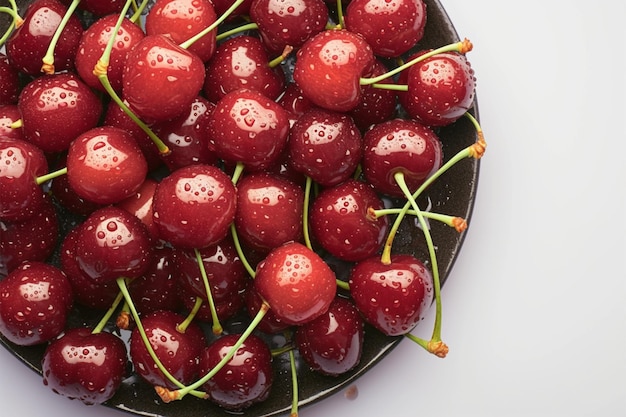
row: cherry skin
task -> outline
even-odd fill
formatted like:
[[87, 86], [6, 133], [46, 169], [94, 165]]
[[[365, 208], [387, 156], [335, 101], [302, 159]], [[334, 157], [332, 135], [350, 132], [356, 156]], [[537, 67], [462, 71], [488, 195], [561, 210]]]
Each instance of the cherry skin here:
[[371, 48], [361, 36], [345, 30], [325, 30], [312, 37], [299, 49], [293, 73], [294, 80], [299, 86], [305, 96], [318, 106], [333, 111], [344, 112], [354, 109], [359, 103], [361, 99], [360, 79], [370, 72], [375, 59]]
[[75, 139], [70, 145], [67, 157], [68, 181], [73, 190], [84, 199], [103, 205], [117, 203], [135, 193], [143, 183], [148, 171], [147, 163], [140, 148], [129, 133], [121, 129], [108, 126], [102, 126], [86, 131]]
[[446, 52], [426, 59], [420, 63], [409, 68], [406, 74], [406, 81], [409, 90], [400, 94], [400, 102], [411, 117], [429, 126], [443, 126], [453, 123], [465, 114], [473, 104], [476, 80], [472, 69], [465, 55], [454, 52]]
[[351, 295], [357, 308], [363, 315], [366, 321], [388, 336], [396, 336], [404, 334], [413, 329], [424, 316], [433, 299], [433, 283], [431, 274], [421, 261], [411, 255], [392, 255], [391, 261], [388, 265], [381, 262], [379, 257], [372, 257], [356, 264], [351, 272], [349, 282]]
[[383, 57], [397, 57], [410, 50], [423, 37], [427, 19], [426, 10], [426, 4], [421, 0], [400, 0], [394, 1], [368, 0], [351, 0], [346, 9], [344, 15], [346, 30], [361, 34], [372, 48], [375, 55]]
[[222, 159], [231, 163], [242, 163], [246, 169], [255, 171], [265, 169], [277, 161], [288, 140], [289, 122], [287, 113], [280, 105], [258, 92], [251, 90], [239, 89], [229, 93], [218, 102], [209, 122], [209, 147]]
[[198, 249], [213, 245], [222, 240], [228, 234], [230, 225], [234, 219], [236, 208], [236, 190], [230, 178], [218, 168], [214, 166], [198, 164], [178, 169], [162, 180], [157, 187], [153, 200], [153, 219], [158, 229], [160, 237], [178, 248]]
[[[41, 75], [42, 61], [55, 32], [68, 8], [57, 0], [39, 0], [31, 3], [26, 11], [23, 24], [15, 30], [6, 43], [6, 53], [12, 65], [24, 73], [36, 77]], [[83, 31], [82, 25], [77, 16], [72, 15], [63, 30], [54, 51], [54, 61], [55, 71], [73, 70], [74, 66], [74, 60]]]
[[123, 75], [123, 86], [122, 95], [139, 117], [146, 122], [153, 122], [171, 119], [178, 116], [189, 108], [194, 99], [198, 96], [204, 82], [204, 65], [201, 59], [196, 55], [178, 45], [170, 38], [164, 35], [147, 35], [131, 49], [128, 54]]
[[0, 278], [6, 275], [24, 261], [46, 261], [53, 253], [57, 244], [60, 229], [58, 216], [51, 198], [46, 194], [44, 200], [35, 214], [25, 220], [13, 222], [0, 221], [0, 274]]
[[250, 6], [250, 19], [258, 25], [261, 37], [266, 47], [272, 51], [280, 53], [288, 46], [298, 49], [311, 37], [324, 29], [328, 21], [328, 9], [323, 0], [303, 0], [291, 2], [286, 2], [278, 0], [254, 0]]
[[[179, 288], [179, 296], [184, 310], [189, 311], [195, 308], [199, 297], [203, 301], [194, 318], [199, 321], [208, 325], [213, 325], [213, 315], [206, 294], [200, 296], [182, 284]], [[231, 318], [241, 311], [244, 305], [244, 298], [245, 292], [233, 294], [225, 299], [214, 302], [215, 313], [220, 324]]]
[[336, 292], [336, 278], [334, 273], [323, 259], [316, 253], [302, 244], [295, 242], [289, 242], [271, 251], [264, 260], [258, 264], [254, 281], [254, 288], [274, 313], [282, 322], [293, 325], [300, 325], [316, 318], [325, 313], [335, 296]]
[[326, 375], [337, 376], [349, 371], [359, 364], [363, 348], [364, 338], [364, 321], [359, 312], [352, 302], [344, 298], [336, 297], [325, 314], [297, 328], [295, 334], [295, 345], [305, 361], [312, 369]]
[[44, 198], [42, 189], [36, 182], [36, 177], [46, 174], [48, 169], [47, 161], [43, 152], [35, 145], [26, 141], [0, 137], [0, 194], [2, 198], [0, 202], [0, 220], [15, 221], [25, 220], [34, 215], [40, 208]]
[[46, 263], [35, 261], [26, 261], [9, 273], [7, 277], [0, 281], [0, 332], [8, 340], [20, 346], [31, 346], [47, 342], [59, 335], [65, 328], [67, 319], [73, 303], [73, 292], [67, 277], [60, 269]]
[[70, 73], [58, 73], [37, 78], [26, 85], [20, 94], [18, 104], [22, 117], [24, 134], [27, 140], [37, 145], [45, 152], [59, 152], [67, 150], [71, 142], [82, 133], [97, 126], [104, 107], [96, 95], [77, 75]]
[[111, 399], [117, 391], [126, 375], [127, 353], [124, 342], [118, 337], [108, 332], [92, 333], [91, 329], [84, 327], [70, 329], [59, 338], [52, 341], [45, 350], [42, 361], [43, 384], [56, 393], [70, 399], [77, 399], [88, 405], [101, 404]]
[[[82, 216], [87, 216], [97, 209], [102, 207], [102, 205], [86, 199], [76, 193], [76, 191], [70, 186], [68, 175], [61, 175], [56, 177], [51, 181], [50, 190], [56, 202], [65, 210], [69, 213], [73, 213]], [[60, 153], [50, 168], [51, 172], [67, 167], [67, 153]]]
[[302, 219], [304, 203], [304, 193], [301, 187], [286, 179], [278, 176], [266, 173], [254, 173], [242, 178], [237, 187], [238, 202], [235, 223], [239, 237], [245, 244], [261, 251], [268, 251], [290, 241], [299, 241], [302, 237]]
[[160, 239], [158, 229], [154, 222], [153, 213], [153, 199], [158, 183], [153, 178], [147, 177], [136, 193], [117, 203], [116, 206], [123, 209], [136, 216], [144, 225], [153, 241], [156, 242]]
[[120, 277], [134, 278], [142, 275], [148, 268], [152, 260], [152, 244], [147, 231], [139, 219], [121, 208], [113, 206], [108, 206], [95, 211], [85, 220], [77, 238], [75, 252], [76, 260], [81, 271], [87, 276], [93, 280], [101, 283], [115, 280]]
[[[270, 308], [265, 314], [255, 329], [268, 334], [277, 334], [291, 327], [292, 326], [281, 321], [274, 313]], [[250, 318], [254, 318], [260, 311], [263, 303], [263, 300], [252, 285], [245, 293], [245, 309]]]
[[[240, 5], [236, 7], [234, 11], [229, 15], [228, 19], [233, 20], [240, 17], [249, 15], [250, 7], [252, 0], [244, 0]], [[233, 4], [232, 0], [214, 0], [213, 2], [216, 12], [218, 16], [222, 16]]]
[[[203, 386], [210, 400], [226, 410], [233, 411], [240, 411], [268, 398], [273, 382], [272, 356], [269, 348], [262, 339], [251, 334], [237, 350], [231, 360], [211, 378]], [[229, 352], [239, 338], [240, 334], [230, 334], [217, 339], [204, 349], [200, 357], [200, 373], [205, 374], [215, 367]]]
[[334, 187], [322, 190], [313, 202], [310, 218], [311, 230], [316, 239], [324, 249], [337, 258], [348, 261], [359, 261], [372, 256], [381, 249], [390, 226], [386, 216], [375, 218], [369, 211], [384, 208], [384, 204], [371, 186], [360, 181], [354, 180], [349, 180]]
[[0, 53], [0, 105], [16, 104], [18, 97], [20, 88], [19, 71], [11, 65], [8, 58], [4, 53]]
[[[119, 14], [122, 10], [126, 2], [125, 0], [111, 0], [107, 1], [95, 0], [80, 0], [82, 1], [78, 4], [78, 8], [86, 11], [100, 17], [105, 16], [111, 14]], [[72, 0], [62, 0], [62, 2], [69, 6]]]
[[[178, 330], [177, 326], [181, 324], [185, 318], [177, 313], [166, 310], [158, 310], [143, 316], [141, 321], [150, 344], [156, 355], [170, 374], [183, 384], [191, 383], [198, 375], [198, 362], [200, 354], [207, 343], [204, 334], [198, 324], [193, 322], [185, 329], [184, 333]], [[134, 328], [131, 334], [130, 341], [130, 356], [136, 373], [149, 383], [156, 386], [168, 387], [172, 389], [178, 388], [158, 368], [155, 362], [150, 355], [140, 335], [138, 328]]]
[[[215, 22], [217, 18], [212, 2], [208, 0], [157, 0], [152, 7], [146, 17], [145, 28], [148, 35], [166, 34], [172, 38], [175, 43], [180, 44], [191, 38]], [[214, 54], [216, 47], [216, 38], [217, 30], [213, 30], [189, 46], [188, 50], [198, 56], [203, 62], [207, 62]]]
[[[364, 132], [374, 125], [391, 119], [396, 113], [397, 101], [397, 92], [389, 89], [375, 87], [370, 85], [362, 86], [362, 98], [359, 104], [348, 113], [362, 132]], [[376, 60], [371, 71], [371, 77], [375, 77], [385, 73], [389, 70], [380, 60]], [[392, 78], [385, 78], [376, 84], [396, 84]]]
[[377, 191], [392, 196], [404, 196], [393, 175], [399, 172], [403, 173], [409, 190], [415, 190], [442, 165], [442, 143], [432, 130], [418, 122], [406, 119], [394, 119], [375, 126], [364, 135], [364, 142], [363, 171], [366, 179]]
[[297, 119], [292, 127], [288, 144], [290, 162], [294, 169], [308, 176], [314, 181], [323, 186], [332, 186], [340, 183], [351, 177], [360, 162], [362, 153], [362, 138], [359, 129], [348, 115], [322, 109], [311, 109]]
[[225, 40], [217, 49], [215, 55], [206, 66], [206, 74], [203, 92], [210, 101], [216, 103], [229, 92], [243, 88], [259, 91], [271, 99], [275, 99], [283, 92], [285, 85], [285, 75], [280, 65], [273, 68], [269, 66], [269, 58], [266, 50], [260, 39], [252, 36], [241, 35]]
[[[101, 91], [106, 90], [94, 72], [94, 68], [101, 57], [109, 41], [118, 19], [118, 14], [109, 14], [97, 20], [86, 29], [81, 38], [75, 60], [76, 71], [84, 82], [92, 88]], [[107, 70], [107, 78], [113, 89], [119, 94], [122, 90], [122, 76], [127, 56], [132, 47], [144, 37], [144, 33], [138, 26], [128, 19], [124, 19], [116, 35], [110, 55]]]

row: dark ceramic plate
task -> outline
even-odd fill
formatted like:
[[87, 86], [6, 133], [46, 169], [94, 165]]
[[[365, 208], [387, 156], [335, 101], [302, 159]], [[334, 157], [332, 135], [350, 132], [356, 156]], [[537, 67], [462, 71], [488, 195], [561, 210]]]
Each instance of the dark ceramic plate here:
[[[328, 377], [312, 372], [298, 358], [299, 394], [301, 406], [318, 401], [346, 387], [380, 361], [400, 342], [402, 338], [384, 336], [372, 328], [367, 326], [362, 360], [357, 368], [339, 377]], [[170, 417], [177, 416], [194, 417], [207, 416], [228, 416], [232, 415], [206, 401], [190, 397], [167, 404], [162, 404], [152, 388], [134, 376], [126, 379], [119, 392], [105, 405], [138, 415]], [[436, 181], [424, 196], [423, 207], [429, 203], [434, 211], [459, 216], [469, 220], [472, 210], [478, 181], [479, 161], [467, 159], [458, 164]], [[288, 354], [275, 358], [275, 382], [270, 396], [267, 401], [247, 409], [243, 415], [259, 417], [266, 416], [287, 415], [290, 409], [292, 389]], [[453, 25], [438, 0], [426, 0], [428, 15], [425, 36], [414, 50], [438, 47], [459, 40]], [[446, 280], [462, 245], [464, 234], [458, 234], [454, 229], [437, 223], [432, 223], [432, 234], [436, 247], [442, 282]], [[476, 133], [471, 123], [466, 118], [462, 118], [453, 125], [437, 130], [444, 146], [444, 155], [448, 158], [476, 141]], [[394, 252], [410, 253], [427, 262], [428, 258], [422, 234], [412, 221], [405, 220], [394, 246]], [[17, 346], [0, 337], [3, 345], [32, 370], [41, 373], [40, 363], [45, 346], [29, 347]], [[96, 323], [101, 313], [97, 313], [76, 309], [70, 322], [71, 326]], [[336, 264], [335, 268], [340, 278], [346, 276], [348, 270], [346, 265]], [[224, 326], [233, 330], [241, 329], [242, 323], [236, 318]], [[472, 112], [477, 118], [477, 106], [475, 102]], [[277, 340], [268, 340], [275, 345]], [[26, 1], [16, 3], [26, 5]]]

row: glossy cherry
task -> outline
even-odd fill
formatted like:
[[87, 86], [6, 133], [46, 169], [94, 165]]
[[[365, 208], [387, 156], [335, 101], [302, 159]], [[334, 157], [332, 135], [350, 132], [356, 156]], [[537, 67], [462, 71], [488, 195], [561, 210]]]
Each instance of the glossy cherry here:
[[[226, 410], [233, 411], [240, 411], [268, 398], [273, 382], [272, 356], [269, 348], [262, 339], [251, 334], [237, 350], [231, 360], [211, 378], [203, 386], [210, 400]], [[230, 334], [217, 339], [204, 349], [200, 357], [200, 373], [205, 374], [215, 367], [229, 352], [241, 335], [237, 334]]]
[[68, 180], [71, 187], [79, 196], [90, 201], [103, 205], [116, 203], [134, 194], [144, 182], [148, 171], [147, 163], [141, 150], [132, 137], [127, 131], [109, 126], [101, 126], [87, 131], [78, 136], [70, 145], [67, 157]]
[[176, 247], [189, 249], [202, 248], [216, 244], [225, 237], [234, 218], [236, 210], [236, 190], [230, 178], [217, 167], [208, 165], [198, 164], [178, 169], [162, 180], [156, 188], [153, 203], [153, 218], [159, 232], [159, 236]]
[[59, 269], [46, 263], [34, 261], [25, 261], [0, 282], [0, 332], [8, 340], [20, 346], [29, 346], [44, 343], [51, 340], [60, 334], [65, 328], [67, 319], [73, 303], [73, 295], [71, 286], [65, 274]]
[[349, 282], [351, 295], [356, 306], [368, 322], [386, 335], [393, 336], [405, 334], [414, 328], [423, 318], [433, 299], [433, 283], [431, 273], [421, 261], [411, 255], [392, 255], [390, 264], [384, 264], [379, 257], [373, 257], [360, 262], [352, 269]]
[[119, 337], [107, 332], [92, 333], [92, 329], [85, 327], [77, 327], [69, 330], [48, 345], [43, 355], [42, 364], [43, 384], [56, 393], [70, 399], [76, 399], [88, 405], [99, 404], [106, 402], [114, 396], [126, 376], [127, 368], [127, 352], [125, 344]]

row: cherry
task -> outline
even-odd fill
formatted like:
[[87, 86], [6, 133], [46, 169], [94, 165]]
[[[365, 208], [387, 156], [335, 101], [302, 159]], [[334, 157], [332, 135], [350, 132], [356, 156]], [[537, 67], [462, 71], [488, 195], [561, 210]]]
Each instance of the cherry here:
[[281, 52], [288, 46], [298, 49], [311, 37], [325, 29], [329, 15], [326, 5], [323, 0], [303, 0], [288, 2], [277, 0], [253, 0], [250, 6], [250, 19], [257, 24], [262, 39], [267, 48], [275, 52]]
[[288, 148], [291, 165], [298, 171], [303, 173], [319, 184], [325, 186], [333, 186], [346, 180], [353, 174], [361, 159], [362, 151], [361, 133], [350, 116], [344, 114], [322, 109], [311, 109], [299, 117], [292, 126], [289, 139]]
[[67, 150], [71, 142], [82, 133], [97, 126], [103, 109], [102, 103], [93, 91], [76, 75], [72, 73], [59, 73], [37, 78], [25, 86], [20, 94], [18, 104], [22, 117], [25, 138], [40, 147], [44, 152], [58, 152]]
[[[203, 332], [198, 324], [191, 322], [183, 332], [178, 327], [186, 318], [174, 312], [166, 310], [159, 310], [143, 315], [141, 321], [148, 343], [167, 372], [182, 384], [190, 383], [198, 374], [198, 362], [201, 352], [207, 343]], [[162, 386], [173, 388], [177, 387], [157, 365], [145, 344], [139, 328], [135, 327], [131, 333], [129, 353], [136, 373], [149, 383], [153, 385]]]
[[392, 196], [404, 196], [403, 192], [399, 186], [395, 177], [396, 173], [402, 173], [409, 189], [415, 190], [442, 165], [442, 146], [440, 140], [432, 130], [418, 122], [406, 119], [394, 119], [376, 125], [364, 135], [364, 154], [362, 162], [365, 178], [370, 183], [380, 192]]
[[413, 329], [424, 316], [433, 299], [433, 279], [430, 271], [413, 255], [392, 255], [390, 264], [383, 263], [378, 257], [369, 258], [356, 264], [351, 272], [349, 281], [350, 293], [356, 306], [368, 322], [385, 334], [391, 336], [403, 335]]
[[[56, 0], [37, 0], [32, 2], [26, 11], [23, 24], [15, 30], [6, 43], [6, 53], [12, 65], [22, 72], [32, 76], [41, 76], [42, 61], [47, 52], [50, 43], [67, 10], [66, 6]], [[83, 31], [82, 24], [76, 15], [72, 15], [63, 29], [54, 51], [54, 60], [56, 71], [70, 70], [74, 69], [74, 60]]]
[[[475, 86], [476, 80], [472, 69], [465, 55], [457, 52], [445, 52], [427, 58], [420, 63], [409, 68], [406, 74], [406, 81], [409, 91], [400, 93], [400, 102], [409, 115], [427, 125], [434, 126], [441, 126], [450, 124], [459, 119], [472, 107], [475, 95]], [[424, 50], [422, 54], [429, 52]]]
[[264, 46], [259, 38], [246, 35], [241, 35], [228, 39], [219, 45], [214, 56], [206, 65], [206, 74], [203, 91], [209, 100], [216, 103], [229, 92], [242, 88], [261, 92], [272, 100], [276, 99], [285, 88], [285, 74], [280, 66], [271, 67], [267, 53]]
[[295, 325], [300, 325], [316, 318], [325, 313], [335, 296], [336, 292], [336, 278], [334, 273], [322, 258], [312, 250], [297, 242], [289, 242], [271, 251], [267, 256], [257, 267], [254, 284], [258, 293], [278, 318], [285, 323]]
[[[238, 347], [234, 355], [225, 366], [203, 385], [210, 401], [229, 411], [240, 411], [268, 398], [273, 382], [272, 356], [269, 348], [262, 339], [254, 335], [250, 335], [240, 347]], [[229, 352], [239, 338], [240, 334], [230, 334], [217, 339], [204, 349], [200, 357], [200, 373], [205, 374], [215, 367]]]
[[159, 232], [159, 236], [176, 247], [189, 249], [202, 248], [216, 244], [225, 237], [234, 218], [236, 210], [236, 190], [230, 178], [216, 166], [198, 164], [178, 169], [162, 180], [157, 187], [153, 200], [153, 218]]
[[44, 343], [59, 335], [65, 328], [67, 319], [73, 303], [73, 295], [71, 286], [65, 274], [59, 269], [46, 263], [35, 261], [26, 261], [9, 273], [0, 283], [0, 332], [6, 339], [20, 346], [29, 346]]
[[[100, 17], [105, 16], [111, 14], [119, 14], [122, 10], [127, 0], [111, 0], [104, 2], [100, 0], [81, 0], [79, 4], [78, 3], [78, 8]], [[69, 5], [73, 0], [62, 0], [63, 4]]]
[[[65, 210], [69, 213], [73, 213], [82, 216], [87, 216], [97, 209], [102, 207], [103, 205], [86, 199], [76, 193], [76, 192], [71, 186], [67, 175], [58, 175], [51, 180], [50, 190], [56, 202]], [[58, 173], [65, 168], [67, 168], [67, 153], [58, 154], [55, 164], [51, 168], [53, 173]]]
[[203, 164], [214, 165], [218, 162], [216, 156], [208, 147], [207, 131], [210, 115], [214, 111], [215, 105], [199, 95], [192, 103], [187, 112], [172, 120], [159, 123], [153, 127], [154, 131], [164, 142], [168, 146], [170, 153], [161, 157], [167, 167], [172, 171], [185, 166], [195, 164]]
[[0, 105], [12, 104], [16, 104], [18, 97], [20, 88], [19, 71], [11, 65], [8, 58], [4, 53], [0, 53]]
[[13, 124], [20, 121], [21, 115], [16, 104], [5, 104], [0, 106], [0, 138], [25, 140], [22, 129], [12, 127]]
[[421, 0], [401, 0], [391, 1], [369, 0], [351, 0], [344, 11], [345, 29], [360, 34], [372, 48], [375, 55], [383, 57], [397, 57], [410, 50], [423, 37], [427, 19], [426, 10], [426, 4]]
[[364, 338], [364, 321], [354, 304], [346, 298], [336, 297], [325, 314], [297, 328], [295, 332], [295, 345], [305, 361], [312, 369], [326, 375], [337, 376], [349, 371], [359, 364], [363, 348]]
[[298, 241], [302, 239], [302, 219], [304, 203], [304, 193], [301, 187], [286, 179], [278, 176], [266, 173], [254, 173], [242, 178], [237, 187], [238, 202], [235, 223], [238, 235], [245, 244], [261, 251], [268, 251], [290, 241]]
[[124, 342], [117, 336], [107, 332], [92, 333], [91, 329], [84, 327], [79, 327], [68, 330], [60, 337], [54, 340], [47, 346], [42, 359], [43, 384], [56, 393], [70, 399], [77, 399], [88, 405], [100, 404], [110, 400], [117, 391], [126, 375], [127, 353]]
[[[212, 2], [208, 0], [157, 0], [152, 7], [146, 17], [145, 26], [146, 33], [150, 35], [165, 34], [169, 35], [175, 43], [180, 44], [194, 36], [215, 22], [217, 18]], [[216, 30], [212, 30], [189, 46], [188, 50], [198, 56], [203, 62], [207, 62], [214, 54], [216, 47]]]
[[375, 218], [370, 211], [384, 208], [384, 203], [371, 186], [360, 181], [354, 180], [349, 180], [334, 187], [322, 190], [314, 201], [311, 209], [310, 222], [313, 234], [324, 249], [339, 259], [350, 261], [359, 261], [375, 255], [382, 247], [389, 228], [389, 223], [386, 216]]
[[148, 170], [147, 163], [141, 150], [132, 137], [127, 131], [109, 126], [102, 126], [94, 128], [83, 133], [72, 142], [69, 148], [67, 158], [67, 167], [69, 184], [78, 195], [87, 200], [103, 205], [117, 203], [135, 193], [145, 180]]
[[[384, 88], [380, 88], [380, 86], [396, 84], [391, 77], [379, 81], [377, 86], [368, 85], [362, 86], [362, 98], [358, 105], [348, 113], [362, 132], [366, 131], [372, 126], [391, 119], [396, 113], [397, 101], [397, 92], [391, 89]], [[375, 60], [370, 76], [376, 77], [387, 73], [388, 69], [380, 60]]]
[[37, 212], [25, 220], [10, 222], [0, 220], [0, 273], [0, 277], [5, 276], [23, 261], [45, 261], [49, 259], [56, 247], [60, 228], [58, 216], [50, 197], [46, 194], [43, 202], [39, 206]]
[[293, 73], [293, 77], [305, 96], [318, 106], [335, 111], [344, 112], [354, 109], [361, 100], [360, 78], [368, 74], [374, 62], [374, 55], [370, 46], [360, 35], [344, 30], [326, 30], [313, 36], [299, 49]]
[[[76, 71], [85, 83], [96, 90], [105, 91], [104, 87], [94, 72], [94, 68], [101, 58], [119, 18], [116, 14], [109, 14], [97, 20], [86, 29], [81, 38], [75, 60]], [[115, 35], [115, 41], [111, 50], [107, 70], [107, 76], [110, 84], [116, 92], [121, 93], [122, 89], [122, 75], [129, 50], [144, 37], [143, 31], [129, 19], [124, 19], [119, 29]]]
[[48, 165], [45, 155], [38, 147], [26, 141], [0, 137], [0, 194], [2, 198], [0, 202], [0, 220], [17, 221], [24, 220], [34, 215], [40, 208], [44, 198], [42, 189], [36, 182], [36, 178], [47, 173]]
[[202, 61], [198, 56], [179, 46], [169, 37], [164, 35], [147, 35], [131, 49], [128, 54], [123, 75], [123, 86], [122, 95], [139, 118], [147, 122], [153, 122], [171, 119], [178, 116], [188, 109], [202, 88], [204, 80], [204, 66]]
[[158, 229], [154, 222], [153, 213], [153, 198], [157, 188], [158, 182], [151, 178], [146, 178], [135, 194], [130, 196], [116, 204], [116, 206], [123, 209], [136, 216], [143, 223], [152, 239], [156, 242], [160, 239]]
[[309, 99], [305, 97], [297, 84], [293, 82], [289, 82], [284, 92], [279, 98], [278, 101], [288, 113], [292, 115], [294, 119], [303, 114], [310, 109], [316, 107]]
[[245, 89], [239, 89], [229, 93], [218, 102], [211, 116], [209, 127], [209, 147], [222, 159], [229, 162], [241, 164], [252, 171], [265, 169], [277, 161], [287, 142], [289, 130], [289, 125], [287, 113], [281, 106], [261, 93]]
[[108, 206], [95, 211], [85, 220], [77, 238], [75, 252], [76, 260], [81, 271], [95, 282], [102, 282], [113, 281], [122, 276], [130, 278], [141, 276], [148, 268], [152, 259], [152, 247], [150, 238], [146, 229], [139, 219], [121, 208], [113, 206]]

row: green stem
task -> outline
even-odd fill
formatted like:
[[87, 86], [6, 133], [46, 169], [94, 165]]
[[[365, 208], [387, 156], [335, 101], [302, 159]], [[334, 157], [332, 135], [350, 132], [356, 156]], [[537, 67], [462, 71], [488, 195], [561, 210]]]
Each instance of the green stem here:
[[124, 298], [124, 294], [120, 291], [112, 303], [99, 322], [92, 331], [92, 334], [96, 334], [101, 332], [104, 328], [121, 302]]
[[254, 30], [258, 29], [258, 25], [255, 23], [247, 23], [249, 24], [245, 24], [238, 27], [221, 33], [216, 36], [216, 41], [218, 42], [231, 36], [248, 30]]
[[66, 11], [49, 44], [47, 51], [42, 60], [43, 64], [41, 70], [44, 74], [52, 74], [55, 72], [54, 61], [54, 52], [59, 39], [70, 18], [72, 17], [77, 7], [81, 0], [73, 0]]
[[67, 167], [60, 169], [41, 176], [36, 178], [36, 182], [38, 186], [50, 180], [67, 174]]
[[181, 333], [185, 333], [189, 325], [192, 323], [204, 302], [201, 297], [196, 297], [193, 308], [187, 316], [184, 321], [177, 325], [176, 330]]
[[8, 14], [12, 17], [12, 21], [4, 34], [0, 38], [0, 46], [2, 46], [11, 35], [14, 29], [19, 27], [23, 24], [23, 20], [19, 14], [18, 9], [14, 1], [10, 0], [12, 8], [4, 7], [0, 7], [0, 13], [4, 13]]
[[195, 254], [197, 262], [202, 278], [205, 289], [213, 323], [212, 326], [212, 330], [215, 335], [221, 335], [223, 331], [217, 312], [213, 298], [211, 289], [209, 281], [204, 265], [202, 257], [198, 249], [194, 249]]
[[[134, 14], [130, 17], [130, 19], [133, 23], [137, 23], [137, 22], [141, 17], [142, 14], [144, 10], [147, 6], [149, 1], [147, 0], [143, 0], [140, 6], [138, 7], [137, 8], [136, 3], [134, 0], [130, 0], [130, 3], [133, 4], [135, 10]], [[126, 12], [124, 12], [124, 15], [126, 15]]]
[[378, 83], [401, 72], [411, 66], [435, 55], [447, 52], [453, 52], [466, 53], [472, 49], [472, 44], [467, 40], [461, 41], [446, 45], [428, 52], [413, 59], [388, 72], [378, 76], [369, 78], [360, 78], [360, 85], [369, 85]]
[[231, 179], [233, 184], [237, 184], [243, 173], [245, 169], [245, 165], [241, 162], [237, 162]]
[[268, 64], [269, 68], [274, 68], [281, 64], [282, 62], [286, 60], [293, 50], [293, 46], [287, 45], [279, 56], [271, 60]]
[[[465, 220], [459, 217], [425, 211], [422, 211], [422, 215], [426, 218], [440, 222], [456, 229], [460, 232], [466, 229], [467, 223], [466, 225]], [[378, 218], [387, 215], [400, 214], [403, 210], [400, 208], [389, 208], [385, 209], [371, 210], [371, 212], [375, 218]], [[406, 214], [414, 215], [417, 216], [416, 210], [407, 210]]]
[[245, 268], [249, 275], [254, 279], [256, 272], [249, 263], [241, 245], [237, 231], [234, 223], [232, 223], [230, 227], [231, 229], [231, 234], [235, 248], [240, 259]]
[[215, 22], [200, 32], [184, 42], [179, 45], [181, 48], [186, 49], [190, 47], [194, 43], [201, 38], [215, 29], [227, 18], [231, 15], [234, 10], [242, 4], [244, 0], [236, 0]]
[[401, 91], [404, 92], [408, 91], [408, 85], [388, 83], [375, 83], [370, 85], [372, 86], [372, 87], [385, 90]]
[[337, 9], [338, 20], [338, 24], [341, 28], [345, 28], [345, 22], [343, 10], [343, 2], [342, 0], [338, 0], [336, 1]]
[[308, 175], [305, 182], [304, 198], [303, 209], [303, 235], [306, 247], [312, 250], [312, 244], [310, 238], [310, 234], [308, 221], [309, 217], [309, 209], [312, 180]]
[[295, 355], [293, 349], [289, 351], [290, 368], [291, 370], [292, 392], [292, 403], [291, 408], [290, 417], [294, 417], [298, 416], [299, 393], [297, 369], [295, 359]]

